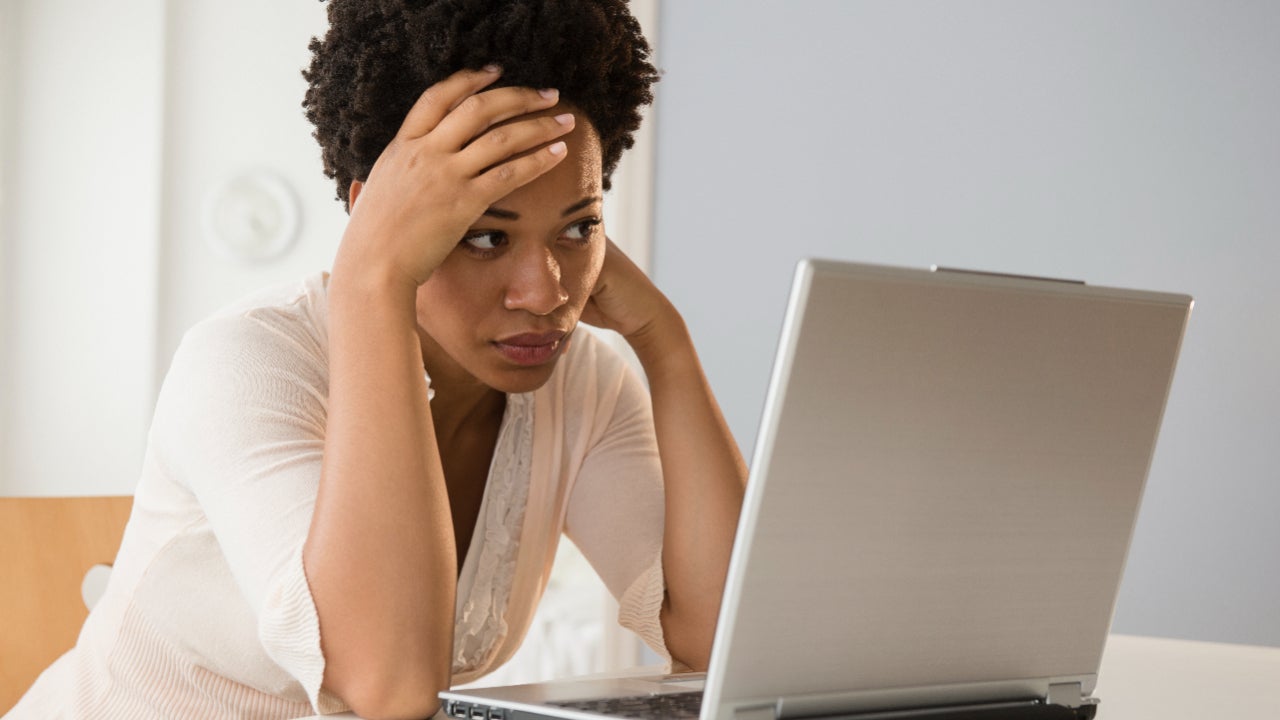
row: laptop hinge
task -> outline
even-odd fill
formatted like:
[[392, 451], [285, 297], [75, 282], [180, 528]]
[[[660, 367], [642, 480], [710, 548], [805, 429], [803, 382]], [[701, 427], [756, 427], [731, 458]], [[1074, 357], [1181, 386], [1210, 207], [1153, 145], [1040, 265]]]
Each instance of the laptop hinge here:
[[1077, 682], [1050, 684], [1046, 700], [1050, 705], [1059, 705], [1074, 708], [1080, 707], [1086, 703], [1081, 683]]
[[764, 704], [752, 706], [738, 707], [734, 709], [734, 720], [775, 720], [779, 717], [777, 704]]
[[917, 706], [902, 705], [866, 706], [859, 708], [838, 705], [817, 706], [813, 705], [791, 706], [785, 698], [779, 699], [776, 713], [771, 713], [772, 707], [757, 705], [737, 710], [734, 717], [755, 720], [953, 720], [960, 718], [967, 720], [1094, 720], [1099, 702], [1094, 698], [1085, 696], [1081, 682], [1049, 683], [1047, 694], [1037, 696], [1027, 696], [1021, 699], [987, 700], [974, 699], [966, 702], [927, 703]]

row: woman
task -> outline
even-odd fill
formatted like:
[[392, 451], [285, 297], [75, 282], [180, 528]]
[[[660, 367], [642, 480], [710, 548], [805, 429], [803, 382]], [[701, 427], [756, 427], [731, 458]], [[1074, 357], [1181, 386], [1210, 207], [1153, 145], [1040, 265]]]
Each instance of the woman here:
[[[527, 629], [562, 531], [577, 542], [621, 604], [620, 621], [665, 655], [692, 668], [706, 667], [746, 469], [719, 412], [679, 313], [603, 233], [600, 198], [657, 79], [637, 24], [621, 0], [558, 2], [388, 2], [341, 0], [329, 3], [330, 31], [314, 42], [305, 108], [350, 218], [330, 274], [254, 296], [197, 325], [183, 339], [158, 402], [135, 508], [110, 586], [72, 650], [44, 673], [10, 717], [292, 717], [351, 709], [363, 717], [426, 717], [438, 709], [437, 691], [479, 677], [511, 657]], [[649, 382], [648, 390], [605, 345], [577, 327], [581, 321], [618, 332], [635, 349]]]

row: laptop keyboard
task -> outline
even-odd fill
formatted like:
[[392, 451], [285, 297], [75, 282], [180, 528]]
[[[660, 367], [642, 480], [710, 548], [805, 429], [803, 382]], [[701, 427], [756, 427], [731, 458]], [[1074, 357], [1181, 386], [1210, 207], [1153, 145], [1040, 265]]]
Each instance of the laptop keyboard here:
[[620, 717], [635, 718], [643, 720], [694, 719], [699, 717], [703, 692], [693, 692], [652, 695], [554, 703], [558, 707]]

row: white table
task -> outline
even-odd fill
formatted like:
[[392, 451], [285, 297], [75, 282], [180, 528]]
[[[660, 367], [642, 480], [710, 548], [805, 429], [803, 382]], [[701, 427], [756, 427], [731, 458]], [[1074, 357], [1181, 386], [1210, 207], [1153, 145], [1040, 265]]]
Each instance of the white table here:
[[1103, 656], [1096, 695], [1100, 700], [1098, 720], [1218, 720], [1280, 720], [1280, 648], [1251, 646], [1117, 635], [1112, 635]]
[[[1111, 635], [1103, 656], [1096, 695], [1101, 700], [1097, 720], [1280, 720], [1280, 648], [1237, 645], [1121, 635]], [[354, 713], [322, 717], [358, 719]]]

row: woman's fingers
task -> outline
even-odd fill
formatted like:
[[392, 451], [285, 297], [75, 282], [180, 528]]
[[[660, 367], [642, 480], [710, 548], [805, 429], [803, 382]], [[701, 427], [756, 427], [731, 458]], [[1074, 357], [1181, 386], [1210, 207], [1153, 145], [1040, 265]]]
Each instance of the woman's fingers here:
[[457, 106], [442, 119], [431, 133], [430, 139], [434, 146], [447, 151], [460, 151], [492, 127], [513, 118], [549, 109], [558, 103], [559, 93], [555, 90], [537, 90], [525, 87], [503, 87], [471, 95], [461, 100]]
[[422, 284], [456, 246], [470, 224], [493, 203], [551, 169], [566, 157], [567, 146], [557, 139], [573, 130], [572, 114], [546, 112], [558, 102], [558, 92], [511, 87], [484, 90], [499, 77], [498, 71], [460, 71], [427, 89], [406, 116], [397, 135], [381, 153], [364, 184], [343, 240], [344, 251], [374, 263], [379, 257], [401, 275]]
[[414, 138], [423, 136], [435, 129], [444, 118], [467, 99], [497, 80], [501, 73], [495, 65], [479, 70], [462, 70], [431, 86], [423, 92], [408, 113], [400, 128], [399, 136], [405, 138]]
[[491, 203], [496, 201], [548, 171], [564, 159], [567, 151], [566, 144], [562, 141], [557, 141], [548, 146], [491, 167], [472, 181], [473, 187]]
[[547, 115], [525, 118], [494, 127], [480, 135], [458, 154], [459, 170], [469, 177], [474, 177], [493, 167], [552, 141], [572, 131], [576, 120], [571, 113], [563, 113], [553, 116]]
[[472, 154], [488, 160], [473, 168], [477, 172], [510, 156], [550, 140], [572, 129], [572, 121], [556, 123], [548, 119], [537, 127], [513, 129], [524, 121], [497, 128], [493, 127], [511, 119], [551, 108], [558, 102], [558, 90], [538, 90], [522, 87], [507, 87], [479, 92], [498, 78], [498, 73], [490, 70], [463, 70], [426, 89], [411, 109], [401, 127], [398, 138], [408, 140], [430, 136], [430, 145], [443, 152], [457, 152], [476, 143], [486, 150], [506, 148], [506, 154], [491, 158], [486, 151]]

